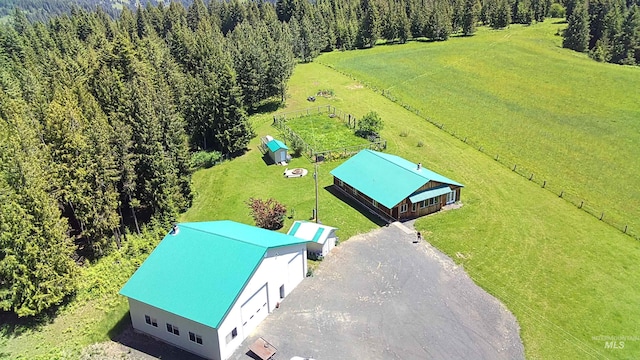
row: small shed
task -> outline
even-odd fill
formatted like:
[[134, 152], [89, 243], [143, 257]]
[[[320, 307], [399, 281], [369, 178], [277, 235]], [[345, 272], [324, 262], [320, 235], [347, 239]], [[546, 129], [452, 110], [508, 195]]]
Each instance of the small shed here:
[[335, 232], [336, 232], [337, 228], [332, 227], [312, 222], [302, 221], [295, 221], [287, 234], [297, 238], [308, 241], [307, 246], [307, 256], [311, 259], [317, 259], [321, 256], [324, 257], [334, 248], [338, 239]]
[[267, 148], [270, 156], [276, 164], [288, 161], [288, 156], [287, 151], [290, 149], [281, 141], [276, 139], [272, 139], [265, 144]]

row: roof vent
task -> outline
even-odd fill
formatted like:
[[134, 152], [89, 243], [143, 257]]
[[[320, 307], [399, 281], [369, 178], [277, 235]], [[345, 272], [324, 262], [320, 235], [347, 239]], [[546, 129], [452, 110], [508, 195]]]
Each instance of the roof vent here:
[[417, 165], [417, 170], [421, 170], [422, 166], [421, 162], [420, 164], [419, 162]]

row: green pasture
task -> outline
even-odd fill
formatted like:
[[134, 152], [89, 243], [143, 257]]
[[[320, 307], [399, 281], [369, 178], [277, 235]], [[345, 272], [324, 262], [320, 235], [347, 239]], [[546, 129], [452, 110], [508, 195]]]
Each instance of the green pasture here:
[[331, 118], [326, 114], [317, 114], [287, 119], [286, 124], [292, 130], [316, 151], [322, 151], [352, 146], [365, 145], [370, 142], [362, 137], [355, 136], [353, 129], [349, 128], [342, 120], [336, 117]]
[[[477, 34], [470, 38], [457, 37], [445, 42], [423, 43], [414, 41], [404, 45], [377, 46], [373, 49], [325, 54], [316, 60], [353, 77], [438, 123], [443, 124], [444, 129], [473, 144], [511, 168], [515, 165], [528, 177], [532, 174], [540, 184], [544, 182], [558, 194], [563, 191], [576, 204], [584, 203], [584, 207], [599, 217], [604, 212], [605, 219], [640, 236], [640, 153], [640, 68], [601, 63], [590, 60], [587, 55], [561, 49], [561, 37], [555, 34], [566, 26], [554, 18], [529, 26], [512, 25], [506, 30], [479, 29]], [[404, 125], [404, 118], [388, 119]]]

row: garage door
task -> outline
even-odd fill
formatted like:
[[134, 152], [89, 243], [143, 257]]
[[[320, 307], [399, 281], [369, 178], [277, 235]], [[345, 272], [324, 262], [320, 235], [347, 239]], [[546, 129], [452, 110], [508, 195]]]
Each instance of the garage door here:
[[299, 284], [304, 277], [304, 266], [302, 253], [299, 253], [294, 256], [294, 258], [289, 261], [288, 265], [289, 289], [293, 289], [297, 284]]
[[243, 325], [243, 331], [246, 337], [268, 314], [268, 310], [267, 285], [265, 284], [251, 296], [252, 297], [241, 306], [241, 313]]

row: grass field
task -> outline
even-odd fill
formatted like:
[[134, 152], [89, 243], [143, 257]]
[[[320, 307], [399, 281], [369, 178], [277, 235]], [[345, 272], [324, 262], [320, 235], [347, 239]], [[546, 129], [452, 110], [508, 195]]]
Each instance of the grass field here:
[[312, 115], [288, 119], [286, 124], [316, 151], [321, 151], [334, 149], [338, 148], [368, 144], [369, 141], [355, 135], [353, 131], [341, 120], [335, 117], [331, 118], [326, 114]]
[[499, 159], [510, 167], [517, 166], [557, 190], [571, 195], [578, 204], [582, 201], [597, 216], [604, 212], [605, 218], [640, 235], [640, 136], [640, 105], [638, 87], [640, 83], [640, 67], [627, 67], [590, 61], [586, 55], [561, 49], [561, 37], [554, 34], [564, 26], [551, 20], [530, 26], [513, 25], [507, 30], [492, 30], [482, 27], [473, 38], [453, 38], [446, 42], [425, 44], [412, 42], [405, 45], [379, 46], [374, 49], [326, 54], [317, 60], [353, 77], [427, 116], [447, 129], [480, 145], [489, 156], [499, 155]]
[[[428, 240], [459, 263], [478, 284], [497, 297], [515, 314], [520, 324], [527, 358], [538, 359], [638, 358], [640, 348], [640, 328], [639, 285], [640, 281], [640, 243], [623, 234], [504, 167], [494, 160], [350, 78], [317, 63], [298, 65], [290, 82], [286, 111], [307, 108], [306, 96], [319, 88], [333, 88], [336, 94], [330, 99], [319, 97], [316, 103], [348, 110], [358, 117], [375, 110], [386, 123], [381, 135], [388, 140], [388, 152], [405, 157], [464, 184], [462, 195], [463, 208], [420, 219], [416, 224]], [[194, 174], [195, 199], [192, 208], [181, 216], [181, 221], [194, 221], [228, 219], [252, 224], [245, 201], [251, 197], [274, 197], [296, 213], [285, 224], [285, 231], [294, 219], [309, 219], [314, 205], [313, 165], [303, 158], [294, 159], [288, 167], [305, 167], [311, 172], [306, 177], [290, 179], [282, 177], [283, 167], [265, 164], [258, 149], [260, 136], [276, 132], [271, 126], [271, 113], [252, 117], [257, 137], [251, 141], [249, 152], [240, 157]], [[92, 282], [84, 287], [80, 303], [67, 310], [53, 322], [24, 334], [2, 332], [0, 339], [0, 357], [45, 358], [49, 357], [76, 358], [77, 350], [90, 342], [108, 340], [110, 331], [126, 320], [126, 302], [115, 294], [135, 263], [111, 256], [90, 268]], [[328, 172], [342, 162], [326, 162], [319, 166], [319, 218], [326, 224], [340, 228], [338, 234], [342, 240], [377, 227], [373, 222], [334, 196], [326, 188], [333, 182]], [[548, 51], [576, 66], [566, 68], [568, 78], [578, 76], [572, 72], [582, 69], [608, 65], [596, 64], [584, 56], [554, 47], [555, 41], [546, 31], [556, 31], [552, 24], [524, 28], [516, 26], [501, 32], [482, 30], [472, 38], [451, 40], [451, 46], [465, 40], [472, 47], [478, 42], [488, 44], [489, 39], [527, 37], [532, 53]], [[435, 52], [449, 43], [417, 43], [404, 46], [417, 54]], [[601, 336], [619, 337], [630, 336], [622, 348], [607, 348]], [[321, 55], [320, 62], [348, 60], [354, 54], [346, 53]], [[611, 67], [608, 72], [626, 74], [627, 68]], [[395, 47], [381, 47], [365, 54], [390, 51]], [[596, 101], [585, 94], [584, 101], [591, 104]], [[144, 254], [145, 250], [135, 249], [133, 253]], [[567, 148], [581, 145], [567, 142]]]

